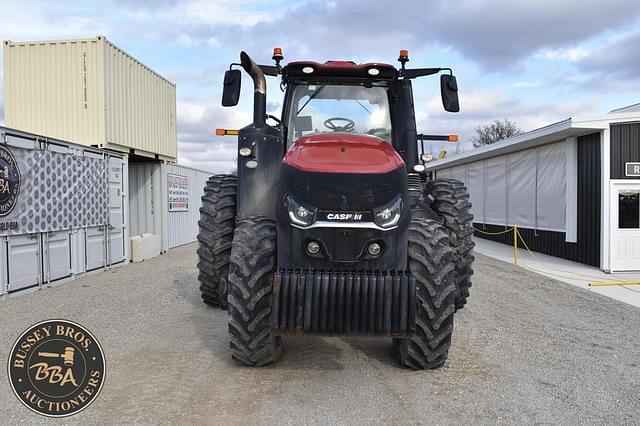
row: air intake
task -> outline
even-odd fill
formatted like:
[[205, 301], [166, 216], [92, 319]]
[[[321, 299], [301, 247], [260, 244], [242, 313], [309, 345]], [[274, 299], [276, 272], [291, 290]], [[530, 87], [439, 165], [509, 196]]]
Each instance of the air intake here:
[[422, 192], [423, 190], [421, 175], [416, 173], [409, 173], [407, 176], [407, 182], [408, 190], [411, 191], [417, 191]]

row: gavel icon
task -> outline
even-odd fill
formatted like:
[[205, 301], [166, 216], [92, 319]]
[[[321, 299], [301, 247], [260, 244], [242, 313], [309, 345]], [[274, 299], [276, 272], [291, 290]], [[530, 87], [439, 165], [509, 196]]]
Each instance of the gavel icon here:
[[65, 352], [61, 354], [48, 352], [38, 352], [38, 355], [42, 357], [53, 358], [63, 358], [64, 364], [68, 366], [72, 366], [74, 362], [74, 355], [75, 349], [72, 347], [65, 347], [64, 351]]

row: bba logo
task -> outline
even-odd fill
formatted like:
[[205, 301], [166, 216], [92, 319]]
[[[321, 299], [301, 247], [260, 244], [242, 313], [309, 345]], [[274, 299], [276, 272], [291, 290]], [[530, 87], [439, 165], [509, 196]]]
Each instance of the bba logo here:
[[49, 320], [34, 325], [23, 333], [15, 343], [10, 355], [8, 368], [10, 384], [19, 400], [30, 409], [36, 413], [51, 417], [64, 417], [74, 414], [83, 409], [93, 402], [100, 391], [104, 382], [105, 368], [105, 359], [101, 348], [94, 336], [86, 329], [78, 324], [65, 320]]
[[15, 159], [10, 151], [3, 146], [0, 146], [0, 217], [8, 215], [13, 209], [16, 203], [20, 188], [20, 173]]
[[326, 215], [328, 220], [350, 221], [357, 221], [362, 220], [362, 214], [356, 213], [330, 213]]

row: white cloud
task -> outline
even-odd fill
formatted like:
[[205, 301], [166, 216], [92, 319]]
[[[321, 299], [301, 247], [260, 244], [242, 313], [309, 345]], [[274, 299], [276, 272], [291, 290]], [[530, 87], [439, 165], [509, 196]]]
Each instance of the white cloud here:
[[516, 81], [510, 84], [510, 87], [515, 88], [527, 88], [538, 87], [542, 85], [542, 83], [543, 82], [535, 80], [537, 81]]
[[566, 101], [542, 103], [528, 103], [508, 96], [500, 90], [465, 92], [461, 99], [461, 112], [456, 114], [443, 112], [440, 97], [433, 97], [428, 101], [426, 112], [422, 113], [416, 113], [418, 132], [434, 134], [446, 134], [455, 133], [460, 135], [461, 150], [472, 149], [471, 138], [475, 133], [475, 128], [489, 123], [495, 120], [508, 119], [516, 124], [522, 131], [529, 131], [573, 116], [598, 114], [604, 112], [601, 102], [596, 97], [577, 101]]
[[564, 60], [574, 62], [576, 62], [588, 56], [591, 53], [586, 48], [576, 47], [571, 48], [549, 49], [544, 49], [535, 56], [550, 60]]
[[221, 107], [210, 98], [181, 99], [177, 104], [178, 138], [178, 163], [214, 172], [227, 172], [235, 168], [237, 138], [233, 136], [219, 137], [215, 135], [215, 128], [238, 129], [248, 124], [251, 120], [251, 113], [243, 109], [229, 109]]
[[263, 2], [255, 0], [235, 0], [232, 2], [225, 0], [192, 0], [178, 4], [168, 12], [186, 19], [186, 23], [207, 24], [227, 24], [231, 23], [240, 26], [252, 26], [260, 22], [266, 22], [271, 21], [279, 15], [273, 12], [278, 10], [278, 4], [274, 4], [270, 7]]
[[226, 173], [232, 171], [236, 166], [236, 149], [235, 144], [227, 144], [216, 142], [205, 147], [201, 146], [195, 152], [185, 151], [184, 147], [189, 146], [184, 144], [180, 145], [178, 154], [179, 158], [179, 163], [186, 166], [208, 171], [212, 173]]

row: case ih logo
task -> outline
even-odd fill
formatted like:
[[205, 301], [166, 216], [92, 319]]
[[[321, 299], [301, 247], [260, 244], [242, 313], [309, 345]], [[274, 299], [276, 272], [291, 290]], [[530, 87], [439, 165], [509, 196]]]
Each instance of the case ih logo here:
[[327, 220], [344, 221], [361, 221], [363, 218], [363, 214], [359, 213], [327, 213], [326, 218]]
[[16, 203], [20, 188], [20, 173], [13, 155], [6, 147], [0, 145], [0, 217], [8, 215], [13, 209]]

